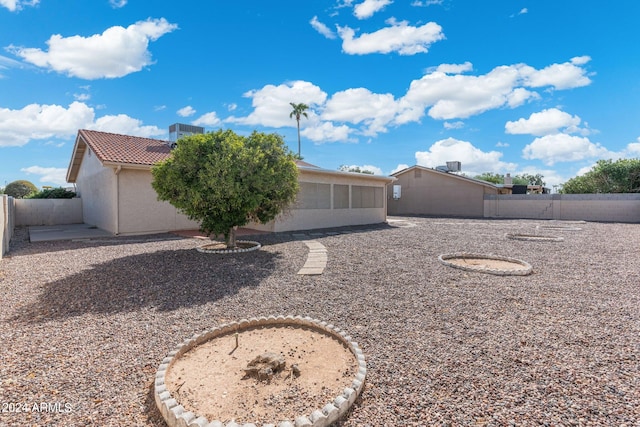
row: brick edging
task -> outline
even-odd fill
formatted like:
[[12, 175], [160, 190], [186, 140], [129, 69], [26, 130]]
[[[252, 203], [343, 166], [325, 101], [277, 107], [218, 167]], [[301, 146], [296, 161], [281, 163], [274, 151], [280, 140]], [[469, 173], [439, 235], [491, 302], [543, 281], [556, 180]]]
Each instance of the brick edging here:
[[241, 253], [253, 251], [257, 250], [261, 248], [261, 244], [256, 241], [242, 240], [238, 240], [237, 243], [246, 243], [254, 245], [248, 248], [224, 249], [206, 249], [204, 246], [210, 245], [210, 243], [196, 247], [197, 251], [204, 253], [222, 254], [237, 253]]
[[[292, 421], [282, 421], [278, 423], [277, 427], [326, 427], [344, 416], [363, 389], [367, 370], [364, 355], [356, 342], [344, 331], [326, 322], [307, 317], [287, 315], [289, 316], [274, 316], [244, 319], [239, 321], [221, 325], [210, 330], [197, 334], [181, 343], [164, 358], [159, 366], [155, 376], [154, 395], [156, 405], [169, 427], [185, 426], [190, 427], [258, 427], [252, 423], [239, 424], [232, 421], [226, 424], [216, 420], [210, 421], [187, 410], [172, 396], [166, 386], [165, 380], [167, 370], [181, 356], [196, 346], [227, 333], [254, 327], [291, 325], [307, 327], [328, 334], [342, 342], [352, 353], [357, 361], [358, 367], [357, 372], [350, 386], [345, 388], [343, 393], [320, 409], [313, 410], [310, 414], [299, 415]], [[263, 424], [262, 427], [276, 427], [277, 424]]]

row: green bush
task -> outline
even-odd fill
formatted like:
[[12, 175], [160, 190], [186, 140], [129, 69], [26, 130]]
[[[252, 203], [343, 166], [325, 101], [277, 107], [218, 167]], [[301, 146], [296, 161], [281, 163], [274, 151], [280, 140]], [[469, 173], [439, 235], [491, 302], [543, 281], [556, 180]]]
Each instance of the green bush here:
[[32, 193], [25, 198], [31, 199], [67, 199], [76, 197], [76, 193], [60, 187], [58, 188], [51, 188], [42, 190], [38, 192]]

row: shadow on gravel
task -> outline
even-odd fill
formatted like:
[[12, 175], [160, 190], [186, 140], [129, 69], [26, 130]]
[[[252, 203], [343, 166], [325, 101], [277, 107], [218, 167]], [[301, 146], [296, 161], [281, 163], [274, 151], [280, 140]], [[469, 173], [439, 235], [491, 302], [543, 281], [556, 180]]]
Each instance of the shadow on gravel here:
[[91, 313], [111, 313], [133, 311], [143, 308], [154, 308], [160, 311], [168, 311], [205, 304], [236, 293], [243, 287], [255, 287], [276, 270], [280, 254], [260, 250], [246, 253], [222, 255], [201, 253], [191, 249], [178, 250], [168, 250], [129, 256], [98, 264], [82, 272], [46, 284], [37, 302], [23, 307], [20, 314], [12, 319], [23, 322], [40, 322]]

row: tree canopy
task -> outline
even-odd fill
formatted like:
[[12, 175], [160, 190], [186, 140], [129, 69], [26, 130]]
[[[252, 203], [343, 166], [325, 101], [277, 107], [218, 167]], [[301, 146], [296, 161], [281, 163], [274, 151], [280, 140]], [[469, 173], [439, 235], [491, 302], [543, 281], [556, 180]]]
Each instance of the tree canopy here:
[[367, 169], [363, 169], [358, 166], [353, 166], [341, 165], [338, 169], [339, 171], [346, 172], [351, 172], [367, 174], [373, 175], [375, 173], [372, 171]]
[[[512, 184], [519, 185], [536, 185], [543, 186], [546, 184], [543, 180], [544, 176], [540, 174], [535, 174], [535, 175], [523, 173], [524, 174], [519, 174], [512, 177]], [[495, 184], [504, 184], [504, 180], [505, 176], [501, 174], [489, 172], [486, 172], [480, 175], [474, 176], [475, 179], [483, 180]]]
[[4, 188], [4, 193], [15, 198], [24, 198], [30, 194], [38, 191], [37, 187], [29, 181], [23, 180], [18, 180], [10, 183]]
[[634, 193], [640, 191], [640, 159], [620, 159], [616, 161], [610, 160], [599, 160], [591, 170], [584, 174], [570, 179], [562, 185], [560, 192], [567, 194], [604, 193]]
[[246, 225], [250, 221], [265, 223], [273, 219], [294, 201], [298, 190], [297, 169], [293, 154], [287, 149], [281, 135], [255, 132], [248, 136], [240, 136], [230, 130], [221, 130], [214, 132], [190, 136], [180, 139], [170, 158], [155, 165], [152, 169], [153, 180], [152, 185], [161, 200], [168, 201], [191, 219], [201, 222], [201, 230], [208, 234], [224, 235], [227, 247], [235, 247], [235, 227]]

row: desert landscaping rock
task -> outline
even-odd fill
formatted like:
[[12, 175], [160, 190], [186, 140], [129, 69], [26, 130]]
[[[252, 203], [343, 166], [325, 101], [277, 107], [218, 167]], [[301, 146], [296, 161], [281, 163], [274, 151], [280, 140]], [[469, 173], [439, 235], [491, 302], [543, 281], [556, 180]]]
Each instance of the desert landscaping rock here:
[[[531, 233], [541, 220], [496, 220], [406, 217], [416, 228], [373, 226], [355, 232], [316, 238], [330, 254], [324, 273], [314, 277], [296, 274], [307, 260], [308, 248], [289, 233], [260, 235], [261, 249], [252, 253], [211, 255], [194, 251], [203, 241], [166, 235], [149, 236], [149, 241], [125, 237], [95, 241], [29, 243], [25, 228], [17, 228], [9, 252], [0, 261], [0, 326], [0, 403], [11, 402], [60, 404], [61, 411], [0, 413], [0, 425], [11, 427], [38, 426], [118, 426], [167, 427], [154, 401], [155, 376], [159, 366], [179, 341], [234, 321], [285, 313], [318, 319], [344, 329], [366, 354], [366, 384], [345, 418], [334, 423], [338, 427], [387, 426], [636, 426], [640, 417], [640, 224], [587, 222], [581, 232], [563, 234], [565, 242], [538, 244], [503, 238], [506, 233]], [[536, 270], [529, 276], [498, 276], [445, 267], [437, 260], [438, 254], [460, 252], [503, 255], [530, 262]], [[330, 405], [338, 408], [354, 395], [350, 391], [334, 398]]]

